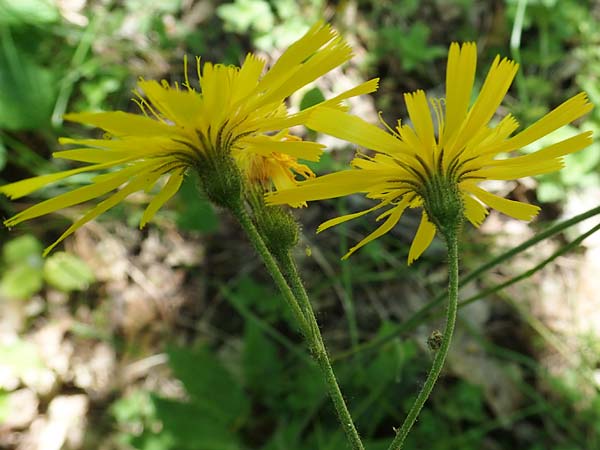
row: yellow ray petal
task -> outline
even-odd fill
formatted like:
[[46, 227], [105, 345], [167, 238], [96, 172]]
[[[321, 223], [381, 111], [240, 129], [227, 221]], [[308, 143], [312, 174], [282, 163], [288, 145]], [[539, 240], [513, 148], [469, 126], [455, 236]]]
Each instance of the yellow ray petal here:
[[472, 225], [478, 228], [488, 214], [487, 209], [483, 205], [468, 194], [463, 193], [462, 198], [464, 203], [465, 211], [465, 216], [469, 221]]
[[446, 83], [446, 107], [444, 137], [443, 142], [445, 142], [456, 132], [466, 116], [471, 97], [475, 74], [477, 59], [477, 51], [475, 43], [465, 43], [461, 46], [457, 43], [452, 43], [450, 47], [447, 66]]
[[500, 145], [497, 150], [499, 152], [506, 152], [521, 148], [539, 139], [557, 129], [579, 118], [592, 110], [593, 106], [588, 100], [586, 94], [582, 92], [566, 101], [524, 130]]
[[290, 69], [295, 68], [312, 55], [325, 44], [336, 37], [337, 33], [328, 25], [319, 20], [297, 41], [288, 47], [288, 48], [264, 76], [257, 87], [258, 92], [264, 91], [274, 85], [278, 86], [290, 76]]
[[412, 264], [417, 259], [418, 259], [431, 243], [436, 233], [436, 229], [434, 224], [430, 222], [425, 211], [423, 210], [420, 224], [417, 231], [410, 248], [408, 258], [408, 265]]
[[140, 153], [144, 153], [146, 148], [150, 147], [155, 148], [171, 149], [178, 144], [168, 137], [157, 136], [143, 137], [137, 136], [135, 137], [129, 137], [122, 139], [78, 139], [66, 137], [60, 137], [58, 140], [61, 145], [74, 145], [84, 147], [89, 147], [110, 150], [122, 150]]
[[343, 100], [353, 97], [357, 96], [371, 93], [377, 90], [379, 82], [379, 78], [374, 78], [363, 83], [338, 95], [319, 104], [314, 106], [313, 109], [319, 106], [326, 107], [331, 107], [335, 108], [337, 104]]
[[277, 102], [286, 98], [294, 92], [328, 72], [347, 61], [351, 58], [352, 51], [348, 44], [340, 38], [336, 38], [325, 47], [321, 49], [294, 70], [290, 70], [285, 80], [277, 88], [269, 89], [269, 92], [262, 97], [257, 105], [263, 105], [272, 102]]
[[142, 190], [153, 185], [156, 181], [164, 172], [160, 171], [152, 172], [148, 170], [137, 175], [121, 190], [106, 199], [87, 212], [75, 222], [53, 243], [44, 250], [43, 256], [45, 256], [58, 244], [86, 223], [92, 220], [111, 208], [115, 206], [128, 196], [134, 192]]
[[272, 193], [266, 195], [266, 203], [270, 205], [281, 204], [290, 204], [307, 201], [327, 199], [328, 198], [334, 198], [355, 193], [368, 191], [370, 187], [380, 181], [382, 177], [379, 171], [355, 170], [346, 170], [329, 174], [305, 181], [299, 183], [297, 187]]
[[396, 195], [391, 196], [372, 207], [362, 211], [354, 213], [344, 215], [336, 217], [326, 221], [319, 225], [317, 229], [317, 234], [327, 229], [345, 222], [362, 216], [381, 208], [389, 204], [393, 199]]
[[591, 131], [587, 131], [562, 141], [549, 146], [530, 154], [502, 160], [493, 161], [490, 166], [474, 173], [475, 176], [480, 176], [489, 179], [507, 180], [550, 173], [561, 169], [564, 165], [560, 157], [572, 153], [576, 152], [588, 146], [593, 142]]
[[177, 135], [182, 134], [176, 127], [142, 116], [119, 111], [115, 112], [89, 113], [71, 113], [64, 116], [66, 120], [94, 126], [101, 128], [116, 136], [135, 136], [140, 137]]
[[540, 209], [538, 206], [533, 205], [507, 199], [488, 192], [474, 185], [466, 185], [464, 189], [472, 194], [484, 203], [493, 208], [507, 215], [520, 220], [529, 221], [537, 215]]
[[259, 78], [264, 68], [265, 61], [251, 53], [248, 53], [241, 67], [233, 88], [234, 88], [234, 92], [232, 94], [232, 103], [235, 104], [247, 98], [255, 89], [258, 84]]
[[85, 202], [103, 195], [108, 192], [115, 189], [127, 181], [136, 173], [147, 168], [150, 164], [147, 162], [141, 163], [125, 168], [113, 173], [108, 177], [100, 182], [87, 185], [71, 191], [41, 202], [23, 211], [8, 219], [4, 222], [6, 226], [12, 226], [24, 221], [44, 215], [57, 210]]
[[88, 148], [84, 148], [80, 149], [76, 149], [54, 152], [52, 154], [53, 158], [62, 159], [67, 159], [73, 161], [91, 163], [103, 163], [133, 159], [138, 158], [138, 153], [132, 156], [131, 153], [124, 151], [116, 151]]
[[130, 159], [124, 159], [100, 164], [96, 164], [88, 166], [30, 178], [5, 185], [0, 187], [0, 192], [12, 199], [17, 199], [27, 195], [48, 185], [77, 174], [92, 171], [101, 170], [119, 165], [128, 161]]
[[407, 206], [406, 202], [402, 202], [394, 207], [392, 212], [384, 223], [380, 226], [373, 232], [366, 237], [348, 251], [341, 259], [346, 259], [352, 254], [359, 249], [370, 242], [380, 237], [390, 231], [398, 222]]
[[480, 128], [488, 123], [496, 112], [508, 90], [518, 70], [518, 64], [506, 58], [502, 59], [496, 57], [490, 69], [479, 94], [475, 102], [469, 112], [462, 126], [456, 135], [456, 139], [451, 139], [448, 146], [450, 156], [454, 155], [455, 152], [460, 151], [470, 137], [474, 135]]
[[417, 92], [404, 94], [405, 101], [410, 118], [413, 124], [414, 129], [426, 152], [430, 159], [433, 155], [432, 151], [435, 144], [435, 138], [431, 112], [428, 105], [426, 96], [424, 91], [420, 90], [415, 91]]
[[192, 128], [198, 127], [197, 119], [205, 114], [202, 101], [202, 97], [197, 93], [193, 91], [172, 89], [166, 88], [156, 81], [152, 80], [148, 81], [143, 80], [138, 82], [138, 86], [150, 101], [164, 116], [177, 125]]
[[185, 171], [185, 167], [180, 169], [174, 170], [166, 184], [157, 195], [156, 194], [145, 210], [139, 224], [140, 229], [144, 227], [154, 216], [159, 209], [178, 191], [183, 181], [183, 175]]
[[[297, 113], [291, 115], [287, 115], [279, 117], [275, 117], [261, 121], [257, 129], [262, 132], [284, 129], [290, 128], [294, 126], [305, 124], [312, 112], [319, 108], [325, 107], [333, 109], [340, 109], [340, 103], [344, 100], [356, 96], [370, 93], [377, 90], [379, 78], [375, 78], [340, 94], [334, 97]], [[345, 111], [346, 107], [340, 110]]]
[[267, 136], [258, 136], [254, 137], [250, 137], [240, 141], [250, 145], [242, 151], [252, 151], [265, 156], [269, 156], [274, 152], [281, 153], [301, 159], [312, 161], [319, 161], [325, 147], [324, 145], [308, 141], [281, 141], [275, 140]]
[[367, 148], [396, 156], [399, 153], [403, 153], [408, 151], [408, 147], [392, 136], [381, 129], [359, 118], [331, 108], [317, 108], [310, 116], [306, 124], [306, 126], [316, 131], [323, 132]]

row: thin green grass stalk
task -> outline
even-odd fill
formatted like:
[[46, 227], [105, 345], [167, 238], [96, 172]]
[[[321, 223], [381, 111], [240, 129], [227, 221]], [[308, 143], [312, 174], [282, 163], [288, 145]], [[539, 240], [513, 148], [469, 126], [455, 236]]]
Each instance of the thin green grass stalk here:
[[[514, 370], [510, 370], [510, 366], [506, 367], [502, 366], [503, 371], [515, 384], [523, 394], [535, 402], [545, 406], [544, 414], [540, 414], [540, 418], [549, 418], [574, 442], [578, 442], [578, 448], [595, 448], [587, 445], [585, 441], [587, 437], [581, 435], [573, 425], [573, 420], [565, 414], [561, 408], [557, 408], [552, 404], [548, 400], [544, 395], [539, 393], [530, 383], [523, 381], [522, 376], [516, 375]], [[530, 357], [509, 349], [502, 347], [490, 342], [468, 322], [463, 321], [464, 328], [469, 334], [475, 338], [488, 354], [517, 363], [531, 371], [535, 375], [550, 383], [554, 377], [549, 373], [547, 369], [539, 365], [537, 361]]]
[[289, 252], [280, 258], [280, 263], [284, 272], [289, 280], [296, 297], [300, 303], [310, 327], [311, 336], [309, 340], [314, 357], [318, 363], [325, 378], [330, 396], [333, 402], [341, 424], [353, 449], [359, 450], [365, 450], [351, 415], [344, 399], [331, 364], [310, 300], [306, 292], [294, 261]]
[[92, 16], [91, 20], [82, 35], [78, 45], [72, 56], [67, 75], [63, 77], [59, 86], [59, 90], [51, 117], [51, 124], [57, 128], [63, 125], [63, 117], [76, 82], [81, 78], [82, 74], [81, 68], [94, 42], [100, 21], [97, 17]]
[[[482, 274], [542, 241], [555, 235], [574, 225], [594, 216], [600, 214], [600, 205], [578, 215], [547, 228], [521, 244], [504, 252], [490, 260], [460, 279], [459, 289], [479, 278]], [[443, 301], [446, 297], [446, 292], [440, 294], [416, 312], [408, 319], [397, 326], [395, 330], [383, 336], [379, 336], [352, 349], [333, 356], [333, 361], [344, 359], [364, 351], [376, 348], [403, 334], [412, 330], [430, 318], [435, 310]], [[475, 301], [485, 295], [481, 293], [460, 302], [459, 308]], [[531, 272], [528, 276], [530, 276], [535, 272]], [[542, 268], [538, 267], [536, 271]]]
[[[510, 39], [510, 45], [511, 53], [515, 61], [520, 64], [521, 60], [520, 45], [521, 47], [521, 38], [527, 3], [527, 0], [517, 0], [517, 8]], [[519, 96], [528, 106], [529, 100], [525, 79], [522, 72], [518, 72], [516, 76], [517, 88]]]
[[[280, 258], [280, 264], [284, 265], [283, 270], [287, 274], [293, 288], [291, 289], [281, 271], [274, 256], [270, 252], [243, 205], [239, 205], [236, 209], [232, 209], [232, 212], [238, 220], [263, 261], [274, 281], [284, 296], [304, 334], [313, 355], [323, 373], [329, 393], [346, 436], [353, 450], [365, 450], [362, 442], [354, 424], [338, 384], [320, 333], [312, 307], [290, 255], [285, 258]], [[294, 292], [300, 293], [300, 298], [295, 297]]]
[[433, 363], [426, 380], [401, 427], [398, 431], [388, 450], [400, 450], [402, 447], [420, 412], [431, 393], [438, 379], [444, 365], [445, 360], [448, 353], [455, 326], [458, 306], [459, 268], [458, 245], [458, 238], [456, 229], [447, 230], [445, 238], [448, 252], [448, 302], [446, 320], [446, 324], [441, 344], [435, 355]]
[[551, 255], [532, 268], [504, 282], [480, 292], [460, 302], [459, 307], [462, 307], [472, 303], [482, 298], [495, 293], [511, 285], [530, 277], [560, 256], [579, 246], [585, 239], [600, 230], [600, 223], [598, 224], [569, 243], [561, 247]]

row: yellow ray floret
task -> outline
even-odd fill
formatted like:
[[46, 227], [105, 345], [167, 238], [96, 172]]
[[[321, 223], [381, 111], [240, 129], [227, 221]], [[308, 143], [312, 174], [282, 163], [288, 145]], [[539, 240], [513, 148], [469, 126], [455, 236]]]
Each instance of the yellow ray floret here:
[[[84, 224], [118, 203], [134, 192], [144, 190], [154, 194], [141, 218], [140, 226], [144, 226], [154, 215], [179, 189], [187, 171], [193, 169], [199, 172], [203, 181], [212, 179], [202, 175], [213, 170], [213, 178], [224, 177], [218, 169], [217, 161], [232, 161], [233, 173], [246, 179], [237, 186], [253, 183], [265, 191], [291, 188], [301, 179], [309, 179], [315, 176], [301, 160], [318, 161], [324, 146], [310, 142], [305, 142], [289, 133], [289, 127], [304, 124], [318, 105], [293, 114], [288, 113], [285, 99], [295, 92], [351, 58], [351, 48], [329, 25], [318, 22], [284, 52], [268, 71], [265, 61], [250, 53], [240, 66], [205, 63], [196, 58], [197, 86], [193, 86], [188, 77], [188, 59], [184, 58], [184, 82], [171, 86], [165, 81], [139, 79], [134, 100], [141, 109], [142, 115], [119, 111], [94, 113], [88, 112], [66, 114], [67, 120], [101, 128], [106, 139], [84, 139], [62, 138], [60, 143], [72, 147], [54, 153], [54, 157], [84, 163], [82, 167], [20, 181], [0, 187], [0, 192], [12, 198], [19, 198], [75, 175], [87, 172], [98, 173], [89, 184], [41, 202], [17, 214], [4, 222], [9, 226], [98, 198], [105, 198], [75, 222], [50, 248]], [[378, 80], [374, 78], [320, 103], [336, 111], [346, 110], [342, 101], [351, 97], [372, 92], [377, 89]], [[303, 206], [305, 201], [289, 201], [291, 206]], [[159, 181], [162, 176], [168, 177], [166, 182]]]
[[[376, 154], [369, 156], [359, 153], [352, 162], [353, 169], [305, 180], [290, 189], [267, 194], [267, 204], [280, 204], [333, 198], [360, 192], [379, 202], [371, 208], [328, 220], [319, 227], [320, 231], [379, 209], [386, 209], [377, 219], [387, 218], [382, 225], [352, 248], [345, 257], [371, 241], [390, 231], [407, 208], [422, 208], [422, 218], [408, 255], [409, 264], [419, 257], [430, 244], [437, 230], [443, 234], [448, 223], [461, 224], [463, 216], [476, 227], [480, 225], [488, 213], [484, 205], [520, 220], [530, 220], [539, 212], [539, 207], [496, 196], [480, 187], [479, 183], [486, 180], [506, 180], [549, 173], [563, 168], [563, 156], [583, 149], [591, 143], [591, 132], [585, 132], [550, 145], [530, 154], [506, 158], [507, 154], [533, 142], [588, 113], [593, 108], [584, 92], [569, 99], [523, 131], [511, 137], [519, 125], [509, 113], [494, 127], [490, 123], [516, 75], [519, 66], [509, 59], [497, 57], [493, 62], [480, 91], [471, 105], [476, 66], [477, 51], [474, 43], [452, 43], [449, 50], [446, 80], [446, 98], [428, 101], [424, 92], [419, 90], [404, 96], [412, 126], [398, 124], [395, 129], [388, 128], [389, 133], [341, 110], [322, 106], [312, 112], [307, 122], [307, 127], [354, 143], [372, 150]], [[448, 199], [456, 201], [455, 217], [448, 217], [448, 211], [455, 211], [443, 203]]]

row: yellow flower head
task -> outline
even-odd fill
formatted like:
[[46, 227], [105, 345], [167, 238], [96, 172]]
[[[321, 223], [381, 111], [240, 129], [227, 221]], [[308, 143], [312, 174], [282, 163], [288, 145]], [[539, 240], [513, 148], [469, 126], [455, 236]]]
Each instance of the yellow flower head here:
[[[360, 145], [374, 151], [374, 156], [359, 155], [352, 161], [353, 169], [327, 175], [299, 183], [297, 187], [269, 195], [266, 203], [279, 204], [333, 198], [361, 192], [380, 203], [367, 210], [335, 218], [320, 225], [319, 231], [382, 208], [387, 208], [376, 220], [386, 219], [376, 230], [350, 249], [345, 258], [361, 247], [391, 230], [408, 207], [419, 207], [423, 209], [421, 221], [409, 251], [408, 264], [412, 263], [429, 246], [437, 230], [444, 234], [450, 228], [458, 228], [464, 215], [474, 226], [479, 226], [487, 214], [484, 204], [517, 219], [530, 220], [537, 214], [539, 207], [496, 196], [479, 187], [478, 183], [485, 180], [506, 180], [549, 173], [563, 168], [563, 155], [581, 150], [591, 143], [591, 132], [582, 133], [527, 155], [505, 158], [507, 154], [531, 143], [589, 112], [592, 108], [584, 92], [574, 96], [518, 134], [511, 136], [519, 124], [510, 113], [493, 128], [490, 123], [519, 68], [515, 62], [497, 57], [492, 64], [479, 94], [470, 107], [470, 103], [475, 74], [477, 53], [475, 43], [454, 44], [450, 46], [447, 68], [445, 99], [432, 99], [429, 105], [423, 90], [404, 95], [412, 126], [400, 124], [389, 133], [344, 112], [326, 107], [316, 109], [307, 122], [308, 127]], [[436, 117], [437, 131], [431, 115]]]
[[[152, 189], [163, 175], [168, 174], [168, 179], [152, 199], [142, 217], [140, 226], [144, 226], [164, 203], [177, 192], [188, 167], [197, 170], [203, 180], [211, 178], [233, 186], [239, 197], [244, 182], [239, 179], [240, 172], [247, 180], [259, 180], [266, 189], [295, 184], [295, 173], [309, 178], [313, 174], [307, 167], [297, 162], [298, 158], [313, 161], [319, 160], [323, 146], [312, 142], [304, 142], [288, 135], [287, 128], [305, 123], [313, 107], [290, 115], [284, 102], [291, 94], [349, 59], [352, 51], [345, 41], [327, 25], [318, 22], [301, 38], [287, 49], [270, 69], [263, 75], [265, 62], [249, 53], [240, 67], [197, 62], [199, 89], [193, 88], [187, 77], [187, 60], [184, 61], [186, 77], [183, 83], [171, 86], [166, 82], [139, 80], [136, 101], [145, 115], [115, 112], [67, 114], [65, 119], [98, 127], [106, 132], [105, 139], [60, 139], [61, 144], [71, 144], [77, 148], [54, 153], [54, 157], [86, 163], [83, 167], [24, 180], [0, 187], [0, 192], [12, 198], [20, 198], [49, 184], [83, 172], [107, 171], [93, 178], [92, 183], [42, 202], [19, 213], [4, 222], [9, 226], [112, 193], [76, 221], [45, 253], [81, 226], [120, 202], [133, 192]], [[320, 104], [342, 111], [341, 100], [376, 90], [378, 80], [373, 79]], [[234, 167], [228, 173], [222, 173], [222, 167]]]

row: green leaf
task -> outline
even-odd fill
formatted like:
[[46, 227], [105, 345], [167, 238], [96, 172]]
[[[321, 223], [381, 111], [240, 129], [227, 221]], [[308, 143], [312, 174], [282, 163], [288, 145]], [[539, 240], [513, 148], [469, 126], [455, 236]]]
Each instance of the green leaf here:
[[5, 167], [7, 154], [6, 148], [0, 136], [0, 171]]
[[94, 274], [84, 261], [74, 255], [64, 252], [56, 252], [46, 259], [43, 269], [44, 278], [50, 284], [60, 290], [67, 292], [75, 290], [84, 290], [88, 288], [89, 284], [95, 281]]
[[177, 217], [176, 222], [179, 229], [190, 231], [197, 231], [207, 233], [214, 231], [218, 228], [219, 222], [218, 218], [210, 202], [204, 196], [200, 190], [197, 177], [192, 175], [186, 177], [177, 195], [178, 202]]
[[35, 345], [29, 342], [22, 340], [17, 340], [0, 346], [0, 360], [4, 369], [8, 368], [13, 374], [19, 378], [28, 373], [44, 368], [44, 364]]
[[4, 261], [8, 266], [19, 263], [28, 262], [33, 266], [41, 267], [43, 247], [39, 240], [32, 235], [27, 234], [11, 240], [4, 245], [2, 253]]
[[223, 366], [218, 359], [205, 348], [192, 349], [171, 347], [167, 352], [169, 356], [169, 364], [175, 375], [183, 384], [193, 403], [202, 412], [202, 416], [223, 424], [239, 423], [244, 421], [249, 411], [249, 404], [239, 383]]
[[175, 442], [174, 446], [166, 447], [178, 450], [240, 450], [237, 436], [224, 424], [206, 416], [201, 404], [197, 403], [185, 403], [174, 400], [156, 397], [153, 399], [157, 412], [157, 417], [162, 423], [162, 429], [159, 434], [164, 440], [165, 435], [169, 437], [168, 441]]
[[56, 87], [50, 71], [36, 63], [33, 57], [28, 55], [16, 45], [9, 29], [0, 27], [0, 127], [12, 130], [19, 130], [43, 128], [49, 125], [56, 94]]
[[243, 367], [247, 388], [255, 392], [258, 398], [267, 405], [276, 405], [280, 397], [284, 395], [282, 383], [275, 382], [284, 378], [282, 359], [278, 353], [277, 348], [264, 334], [259, 327], [248, 321], [245, 327], [244, 340]]
[[300, 110], [304, 110], [317, 104], [324, 101], [325, 98], [322, 92], [318, 87], [314, 87], [305, 93], [300, 103]]
[[26, 25], [40, 25], [54, 22], [58, 20], [60, 16], [57, 8], [54, 2], [50, 0], [0, 0], [0, 26], [5, 25], [13, 26]]
[[32, 266], [27, 263], [21, 263], [11, 267], [5, 272], [0, 280], [0, 291], [9, 298], [20, 299], [26, 299], [30, 297], [41, 290], [43, 282], [42, 272], [39, 267]]
[[268, 2], [264, 0], [236, 0], [232, 3], [222, 5], [217, 8], [217, 14], [225, 23], [225, 28], [238, 33], [245, 33], [250, 29], [262, 32], [267, 33], [274, 27], [275, 17]]

